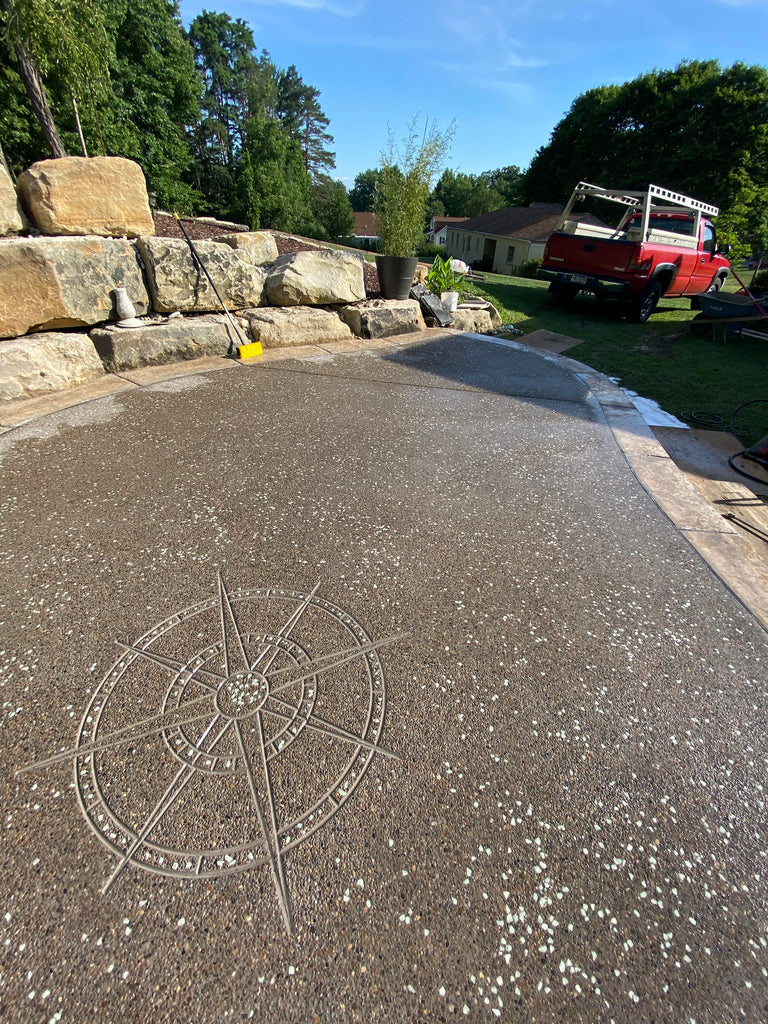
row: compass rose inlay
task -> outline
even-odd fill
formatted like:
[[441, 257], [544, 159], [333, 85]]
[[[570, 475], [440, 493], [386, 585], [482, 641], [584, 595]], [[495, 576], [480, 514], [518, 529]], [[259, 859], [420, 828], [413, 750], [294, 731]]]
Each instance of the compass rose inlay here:
[[229, 592], [219, 573], [217, 596], [169, 617], [132, 644], [121, 644], [124, 652], [104, 678], [88, 705], [80, 726], [76, 746], [19, 769], [25, 772], [72, 760], [80, 805], [91, 828], [118, 859], [102, 890], [107, 893], [129, 866], [168, 876], [189, 878], [216, 877], [268, 865], [286, 930], [293, 934], [294, 924], [284, 856], [320, 828], [346, 803], [365, 775], [375, 754], [398, 756], [380, 744], [386, 701], [384, 674], [377, 651], [404, 637], [404, 633], [374, 642], [359, 623], [340, 608], [316, 595], [320, 584], [309, 594], [274, 588]]

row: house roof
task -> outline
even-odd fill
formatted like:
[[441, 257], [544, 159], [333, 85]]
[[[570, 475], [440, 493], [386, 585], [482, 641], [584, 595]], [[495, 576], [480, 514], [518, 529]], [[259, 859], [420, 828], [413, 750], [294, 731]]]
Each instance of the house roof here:
[[434, 225], [431, 230], [436, 234], [443, 228], [448, 225], [453, 225], [466, 222], [467, 218], [463, 217], [449, 217], [434, 217]]
[[380, 233], [378, 215], [372, 212], [363, 211], [365, 212], [353, 212], [354, 224], [354, 236], [365, 236], [378, 237]]
[[563, 209], [562, 204], [553, 203], [524, 207], [508, 206], [465, 220], [461, 225], [461, 230], [503, 236], [520, 238], [533, 242], [544, 242], [552, 232]]

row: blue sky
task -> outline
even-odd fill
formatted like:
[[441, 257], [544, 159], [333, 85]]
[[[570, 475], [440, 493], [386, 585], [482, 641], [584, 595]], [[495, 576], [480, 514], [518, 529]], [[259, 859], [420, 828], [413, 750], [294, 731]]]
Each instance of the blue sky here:
[[513, 164], [524, 169], [578, 94], [594, 86], [626, 81], [655, 68], [672, 68], [685, 59], [718, 59], [723, 67], [740, 60], [750, 64], [768, 64], [768, 0], [516, 0], [257, 0], [182, 0], [181, 11], [185, 25], [205, 7], [241, 18], [251, 25], [258, 49], [267, 49], [279, 68], [295, 64], [304, 81], [320, 90], [320, 105], [330, 119], [336, 154], [336, 175], [350, 188], [357, 173], [377, 165], [390, 127], [401, 138], [413, 116], [435, 118], [442, 129], [455, 119], [456, 131], [448, 166], [470, 174]]

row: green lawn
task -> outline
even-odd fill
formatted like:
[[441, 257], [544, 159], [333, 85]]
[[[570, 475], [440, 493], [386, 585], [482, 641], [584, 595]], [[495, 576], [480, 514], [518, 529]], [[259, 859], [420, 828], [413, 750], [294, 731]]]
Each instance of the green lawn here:
[[[579, 295], [570, 309], [559, 309], [552, 303], [546, 282], [488, 274], [485, 281], [470, 284], [473, 291], [495, 303], [505, 324], [512, 323], [523, 335], [541, 328], [580, 339], [581, 343], [566, 354], [621, 381], [622, 385], [658, 402], [663, 409], [693, 426], [712, 426], [716, 429], [732, 429], [748, 445], [768, 433], [768, 403], [755, 404], [740, 412], [732, 423], [732, 415], [744, 402], [768, 398], [768, 340], [730, 338], [726, 341], [694, 337], [687, 328], [694, 314], [687, 299], [662, 299], [650, 320], [641, 326], [627, 321], [617, 303], [599, 303], [591, 296]], [[730, 277], [725, 288], [735, 290], [740, 286]], [[709, 419], [704, 423], [697, 421], [697, 413]]]

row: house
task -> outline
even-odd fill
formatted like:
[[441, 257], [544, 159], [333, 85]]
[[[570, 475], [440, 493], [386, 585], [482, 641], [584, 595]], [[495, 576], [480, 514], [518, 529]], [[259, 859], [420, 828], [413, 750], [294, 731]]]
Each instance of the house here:
[[377, 241], [379, 237], [379, 225], [378, 214], [371, 212], [364, 211], [362, 212], [353, 212], [354, 224], [352, 235], [357, 239], [368, 242]]
[[448, 226], [466, 222], [467, 218], [463, 217], [435, 217], [433, 216], [430, 221], [430, 227], [426, 237], [428, 241], [441, 246], [445, 246], [446, 241]]
[[516, 273], [523, 264], [532, 259], [542, 257], [546, 241], [553, 230], [563, 209], [561, 204], [532, 203], [529, 207], [505, 207], [468, 219], [457, 225], [448, 225], [445, 247], [447, 254], [461, 259], [476, 268], [503, 274]]

